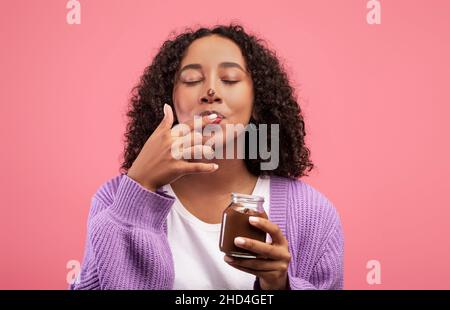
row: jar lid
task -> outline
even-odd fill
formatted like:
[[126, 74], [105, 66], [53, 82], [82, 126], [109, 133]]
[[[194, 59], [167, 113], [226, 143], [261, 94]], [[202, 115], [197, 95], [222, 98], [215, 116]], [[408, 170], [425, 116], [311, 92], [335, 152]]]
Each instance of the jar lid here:
[[233, 202], [237, 202], [238, 201], [247, 203], [251, 203], [264, 202], [264, 197], [259, 196], [255, 195], [250, 195], [238, 193], [233, 192], [232, 194], [231, 192], [231, 197]]

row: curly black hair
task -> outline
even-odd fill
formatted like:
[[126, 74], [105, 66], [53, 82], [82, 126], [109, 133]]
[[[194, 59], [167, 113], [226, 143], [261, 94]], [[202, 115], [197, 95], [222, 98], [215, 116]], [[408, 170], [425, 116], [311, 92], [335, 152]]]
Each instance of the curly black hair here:
[[268, 124], [268, 136], [270, 141], [270, 124], [279, 124], [279, 163], [277, 169], [269, 171], [260, 170], [261, 159], [244, 159], [249, 172], [256, 176], [264, 174], [293, 178], [304, 176], [315, 167], [310, 159], [310, 152], [304, 141], [306, 135], [303, 117], [300, 107], [294, 95], [294, 90], [290, 85], [288, 77], [275, 52], [267, 47], [265, 41], [253, 35], [247, 34], [242, 26], [237, 24], [219, 25], [212, 28], [202, 27], [196, 30], [189, 28], [182, 33], [164, 42], [150, 65], [146, 68], [137, 85], [133, 88], [127, 116], [129, 120], [126, 129], [125, 137], [124, 158], [121, 168], [122, 173], [126, 173], [138, 155], [146, 141], [156, 128], [163, 117], [163, 106], [165, 102], [173, 107], [172, 94], [177, 72], [187, 49], [194, 40], [211, 35], [217, 35], [230, 39], [239, 46], [243, 55], [253, 82], [254, 94], [254, 114], [258, 117], [249, 119], [251, 124]]

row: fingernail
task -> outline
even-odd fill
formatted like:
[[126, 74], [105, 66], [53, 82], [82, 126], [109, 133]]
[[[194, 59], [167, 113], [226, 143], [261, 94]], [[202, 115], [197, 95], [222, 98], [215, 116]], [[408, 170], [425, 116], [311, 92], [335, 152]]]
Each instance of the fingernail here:
[[229, 263], [233, 262], [233, 259], [232, 258], [228, 256], [224, 256], [224, 261]]
[[245, 244], [245, 240], [243, 238], [239, 237], [238, 237], [234, 239], [235, 244], [238, 245], [243, 245]]
[[249, 218], [249, 222], [255, 224], [259, 222], [259, 218], [254, 216], [250, 216]]
[[217, 114], [214, 113], [207, 116], [207, 118], [211, 120], [215, 119], [216, 117], [217, 119]]
[[216, 164], [213, 164], [213, 169], [216, 170], [220, 167]]

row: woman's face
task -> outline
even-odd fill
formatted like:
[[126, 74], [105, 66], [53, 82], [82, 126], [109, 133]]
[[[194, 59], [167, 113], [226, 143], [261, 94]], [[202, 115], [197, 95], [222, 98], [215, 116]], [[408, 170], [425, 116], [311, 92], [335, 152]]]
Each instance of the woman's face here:
[[253, 85], [250, 75], [247, 71], [245, 60], [238, 45], [229, 39], [216, 35], [213, 35], [194, 40], [188, 48], [178, 71], [173, 92], [173, 100], [177, 119], [179, 123], [183, 123], [207, 111], [223, 116], [220, 120], [220, 125], [224, 128], [224, 124], [248, 124], [252, 113], [253, 105]]

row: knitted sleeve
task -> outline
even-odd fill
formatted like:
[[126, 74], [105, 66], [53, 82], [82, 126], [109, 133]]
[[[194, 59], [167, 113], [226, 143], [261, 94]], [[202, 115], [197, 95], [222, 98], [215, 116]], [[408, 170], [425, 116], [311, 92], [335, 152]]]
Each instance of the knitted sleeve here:
[[[117, 192], [113, 193], [113, 184], [106, 183], [93, 198], [88, 221], [88, 230], [84, 257], [78, 281], [71, 285], [69, 289], [134, 289], [171, 288], [172, 271], [168, 267], [172, 260], [167, 239], [164, 233], [164, 224], [171, 207], [174, 202], [174, 198], [163, 193], [149, 191], [124, 174], [118, 184]], [[108, 202], [108, 196], [112, 198]]]
[[288, 275], [290, 288], [294, 290], [318, 289], [323, 290], [338, 290], [343, 289], [343, 244], [342, 229], [338, 220], [323, 249], [323, 252], [314, 266], [309, 279], [304, 279]]

